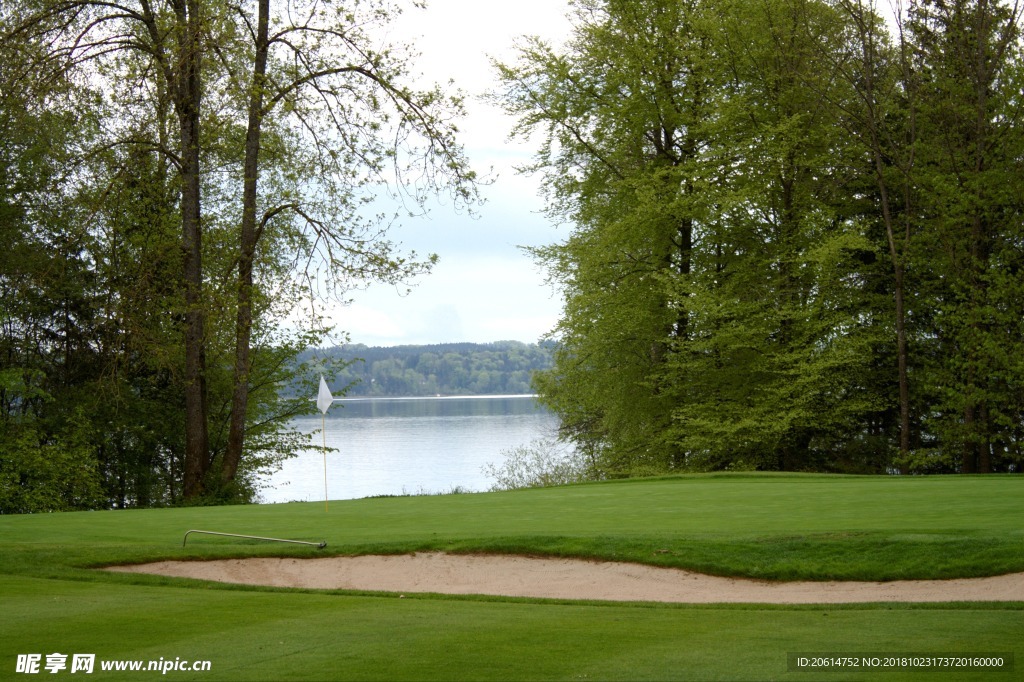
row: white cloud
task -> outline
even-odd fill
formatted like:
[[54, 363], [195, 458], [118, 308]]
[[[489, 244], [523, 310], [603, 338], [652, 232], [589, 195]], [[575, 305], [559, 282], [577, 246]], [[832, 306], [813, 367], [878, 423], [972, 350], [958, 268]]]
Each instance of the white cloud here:
[[[533, 342], [555, 325], [561, 305], [528, 255], [516, 248], [520, 245], [537, 246], [565, 238], [541, 213], [538, 179], [515, 175], [514, 166], [528, 160], [533, 152], [527, 144], [505, 141], [514, 122], [488, 103], [471, 97], [467, 102], [468, 118], [460, 125], [461, 139], [473, 166], [483, 173], [493, 166], [498, 177], [494, 184], [482, 189], [489, 202], [479, 209], [477, 219], [455, 214], [450, 205], [435, 205], [426, 219], [408, 219], [390, 237], [421, 254], [437, 253], [441, 260], [433, 273], [419, 281], [410, 294], [403, 296], [391, 286], [374, 286], [352, 293], [354, 304], [331, 310], [329, 316], [340, 330], [348, 331], [353, 342], [380, 345], [466, 341], [482, 342], [509, 339]], [[474, 97], [495, 86], [495, 77], [488, 56], [512, 62], [514, 41], [523, 34], [536, 34], [558, 43], [568, 34], [567, 0], [521, 0], [515, 3], [495, 3], [476, 0], [429, 0], [426, 11], [409, 9], [387, 35], [388, 41], [411, 41], [421, 56], [415, 64], [426, 80], [444, 84], [451, 78], [464, 91]]]
[[358, 303], [353, 303], [343, 307], [333, 306], [328, 313], [329, 319], [339, 328], [349, 333], [353, 340], [373, 337], [385, 339], [401, 337], [405, 332], [401, 324], [386, 311], [382, 309], [368, 306]]
[[399, 296], [392, 287], [374, 286], [356, 295], [357, 302], [347, 306], [333, 308], [327, 317], [339, 328], [348, 331], [353, 342], [371, 345], [395, 345], [468, 341], [485, 342], [509, 339], [534, 342], [552, 328], [557, 320], [559, 303], [528, 260], [524, 264], [510, 258], [488, 257], [459, 257], [440, 262], [433, 274], [423, 279], [406, 296]]

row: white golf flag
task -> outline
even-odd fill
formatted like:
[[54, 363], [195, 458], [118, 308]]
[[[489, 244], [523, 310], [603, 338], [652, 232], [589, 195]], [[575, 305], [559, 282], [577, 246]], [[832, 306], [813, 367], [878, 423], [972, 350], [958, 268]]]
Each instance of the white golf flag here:
[[321, 375], [320, 380], [319, 391], [316, 405], [322, 413], [326, 414], [328, 410], [333, 404], [333, 397], [329, 389], [323, 376]]

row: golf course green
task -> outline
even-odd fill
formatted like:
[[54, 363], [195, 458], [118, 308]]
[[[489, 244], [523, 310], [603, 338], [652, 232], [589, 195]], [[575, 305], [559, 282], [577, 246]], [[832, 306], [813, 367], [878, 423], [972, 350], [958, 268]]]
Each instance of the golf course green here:
[[[1024, 602], [909, 604], [711, 606], [275, 589], [95, 570], [100, 566], [174, 559], [398, 553], [432, 550], [594, 558], [684, 568], [712, 574], [778, 580], [887, 580], [977, 577], [1024, 571], [1024, 476], [870, 477], [770, 474], [717, 474], [643, 479], [495, 493], [394, 497], [312, 503], [0, 516], [0, 679], [353, 680], [547, 680], [551, 679], [696, 680], [1024, 680]], [[327, 543], [327, 548], [202, 535], [183, 536], [190, 528]], [[155, 661], [159, 670], [103, 670], [111, 662]], [[95, 655], [94, 672], [71, 672], [74, 655]], [[798, 655], [837, 664], [809, 671], [791, 665]], [[997, 669], [962, 665], [998, 655], [1007, 660]], [[882, 661], [876, 668], [843, 668], [854, 658]], [[916, 658], [916, 669], [898, 664]], [[188, 663], [210, 662], [193, 671]]]

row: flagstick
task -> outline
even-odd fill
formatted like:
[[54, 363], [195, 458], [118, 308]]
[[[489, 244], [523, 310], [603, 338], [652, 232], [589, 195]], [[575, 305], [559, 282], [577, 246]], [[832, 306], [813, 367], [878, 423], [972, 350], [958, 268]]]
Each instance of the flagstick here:
[[324, 448], [323, 452], [324, 466], [324, 477], [325, 499], [325, 512], [328, 512], [328, 502], [327, 479], [326, 445], [325, 416], [326, 413], [322, 413], [322, 431]]
[[317, 398], [317, 406], [322, 413], [323, 456], [324, 458], [324, 478], [325, 500], [325, 512], [328, 511], [327, 469], [326, 452], [326, 423], [325, 421], [326, 413], [333, 403], [333, 398], [322, 374], [320, 376], [320, 385]]

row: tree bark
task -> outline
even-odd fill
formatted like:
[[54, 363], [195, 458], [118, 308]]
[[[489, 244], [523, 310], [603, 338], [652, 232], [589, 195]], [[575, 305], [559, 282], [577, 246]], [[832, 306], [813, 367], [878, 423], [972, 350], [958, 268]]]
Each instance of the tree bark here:
[[182, 246], [184, 259], [185, 323], [185, 424], [186, 438], [183, 494], [186, 499], [194, 499], [204, 493], [203, 480], [210, 464], [207, 413], [206, 368], [205, 346], [206, 340], [203, 294], [201, 201], [200, 190], [201, 24], [199, 0], [176, 0], [174, 7], [177, 19], [177, 83], [175, 101], [180, 123], [181, 145], [181, 174]]
[[256, 46], [252, 85], [250, 96], [244, 162], [243, 208], [240, 235], [240, 247], [238, 263], [238, 276], [234, 381], [228, 441], [221, 469], [221, 484], [228, 484], [235, 479], [244, 448], [246, 415], [248, 406], [251, 365], [250, 349], [253, 317], [252, 306], [253, 268], [259, 233], [256, 223], [256, 207], [258, 192], [259, 157], [269, 43], [268, 38], [269, 0], [259, 0], [258, 7]]

